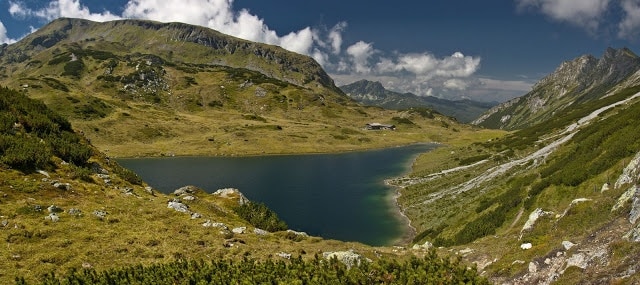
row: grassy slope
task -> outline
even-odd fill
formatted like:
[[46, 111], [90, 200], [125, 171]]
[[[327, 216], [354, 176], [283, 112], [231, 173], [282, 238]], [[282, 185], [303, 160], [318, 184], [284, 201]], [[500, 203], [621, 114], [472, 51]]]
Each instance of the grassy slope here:
[[[428, 240], [439, 245], [451, 245], [455, 248], [471, 248], [473, 253], [466, 253], [467, 259], [476, 262], [497, 278], [511, 278], [528, 271], [528, 261], [550, 254], [561, 247], [561, 241], [567, 240], [588, 245], [596, 235], [599, 240], [620, 240], [609, 249], [614, 251], [620, 247], [630, 251], [630, 255], [614, 255], [608, 267], [602, 267], [588, 272], [596, 276], [605, 272], [614, 273], [617, 266], [627, 266], [634, 260], [630, 256], [640, 251], [635, 244], [619, 239], [631, 225], [623, 221], [629, 209], [611, 213], [612, 206], [626, 188], [600, 192], [603, 184], [617, 178], [625, 164], [638, 150], [637, 123], [638, 102], [617, 107], [596, 118], [595, 122], [583, 127], [572, 140], [565, 144], [543, 161], [531, 161], [512, 168], [503, 174], [461, 192], [433, 197], [479, 177], [487, 176], [490, 168], [525, 157], [560, 137], [554, 134], [596, 109], [636, 93], [639, 88], [633, 88], [610, 97], [586, 104], [541, 126], [526, 129], [486, 142], [439, 149], [422, 155], [416, 162], [413, 173], [405, 179], [399, 202], [419, 232], [418, 241]], [[537, 208], [553, 212], [556, 218], [542, 218], [532, 232], [519, 233], [529, 214]], [[432, 179], [424, 179], [429, 175], [444, 170], [472, 164], [486, 158], [486, 162]], [[564, 277], [570, 284], [588, 277], [578, 274], [568, 274]], [[523, 242], [531, 242], [534, 246], [532, 250], [524, 251], [518, 247]], [[587, 202], [571, 205], [572, 201], [579, 198], [591, 199]], [[475, 234], [478, 238], [465, 238]], [[416, 183], [408, 186], [407, 181]]]
[[[418, 114], [358, 106], [332, 85], [323, 85], [321, 80], [307, 82], [306, 78], [321, 77], [321, 71], [308, 73], [288, 71], [239, 52], [218, 55], [221, 51], [193, 43], [170, 40], [180, 29], [161, 28], [156, 31], [146, 31], [139, 26], [114, 28], [106, 25], [90, 29], [85, 26], [74, 26], [70, 34], [80, 38], [71, 43], [68, 38], [51, 47], [38, 49], [28, 44], [36, 39], [28, 38], [12, 46], [13, 52], [28, 51], [22, 61], [9, 60], [9, 54], [5, 54], [6, 65], [0, 84], [22, 90], [32, 98], [43, 100], [50, 107], [65, 116], [99, 148], [112, 156], [213, 155], [245, 155], [291, 153], [331, 152], [385, 147], [427, 141], [445, 142], [473, 130], [440, 115], [425, 117]], [[271, 46], [261, 47], [286, 63], [305, 61], [300, 55], [282, 52]], [[397, 132], [368, 132], [361, 129], [370, 122], [398, 124]], [[53, 30], [66, 21], [59, 21], [46, 28]], [[247, 67], [238, 69], [219, 64], [229, 65]], [[138, 42], [146, 42], [148, 46], [140, 46]], [[251, 44], [235, 39], [242, 44]]]

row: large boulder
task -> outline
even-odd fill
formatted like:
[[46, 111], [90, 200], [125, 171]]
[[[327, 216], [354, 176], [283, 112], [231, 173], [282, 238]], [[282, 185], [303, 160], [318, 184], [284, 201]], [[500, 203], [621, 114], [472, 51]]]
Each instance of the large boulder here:
[[349, 267], [360, 265], [363, 260], [370, 262], [370, 260], [364, 258], [360, 255], [351, 250], [348, 251], [327, 252], [323, 252], [323, 257], [328, 260], [335, 258]]
[[238, 199], [238, 201], [239, 205], [243, 205], [249, 202], [249, 201], [238, 189], [234, 188], [226, 188], [222, 189], [219, 189], [213, 193], [212, 194], [223, 198], [232, 199]]

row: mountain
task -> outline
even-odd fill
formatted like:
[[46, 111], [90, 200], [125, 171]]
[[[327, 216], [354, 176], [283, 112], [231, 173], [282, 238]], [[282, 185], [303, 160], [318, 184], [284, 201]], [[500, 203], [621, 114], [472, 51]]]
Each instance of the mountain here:
[[366, 80], [361, 80], [350, 84], [339, 86], [341, 90], [353, 99], [366, 105], [377, 106], [389, 109], [399, 110], [417, 107], [425, 107], [430, 108], [442, 114], [456, 118], [459, 122], [468, 123], [495, 105], [494, 103], [488, 103], [469, 100], [455, 100], [455, 101], [428, 96], [420, 96], [410, 93], [400, 93], [391, 91], [384, 88], [380, 82], [374, 82]]
[[[405, 119], [438, 133], [444, 127], [432, 117], [414, 116], [406, 112], [386, 111], [361, 106], [344, 94], [316, 61], [307, 56], [294, 53], [275, 46], [246, 41], [203, 27], [179, 23], [164, 23], [142, 20], [120, 20], [101, 23], [78, 19], [60, 18], [13, 44], [0, 46], [0, 84], [20, 90], [32, 98], [40, 100], [65, 117], [100, 149], [107, 150], [113, 156], [215, 155], [342, 151], [346, 150], [381, 147], [416, 142], [411, 133], [419, 126], [408, 123], [392, 136], [383, 137], [373, 132], [362, 132], [363, 126], [372, 122], [394, 124]], [[456, 124], [452, 121], [445, 133], [452, 134]]]
[[[400, 188], [398, 203], [419, 233], [413, 242], [431, 244], [456, 253], [469, 263], [475, 263], [479, 271], [498, 284], [640, 284], [640, 203], [638, 185], [640, 177], [640, 83], [637, 76], [636, 57], [626, 49], [609, 51], [599, 61], [588, 56], [566, 63], [536, 86], [532, 94], [542, 97], [544, 88], [563, 86], [568, 89], [548, 98], [548, 102], [566, 102], [561, 110], [539, 118], [543, 123], [523, 121], [518, 130], [503, 136], [478, 138], [474, 143], [446, 146], [422, 155], [416, 160], [411, 174], [387, 182]], [[520, 98], [532, 102], [533, 95]], [[540, 109], [549, 107], [541, 102]]]
[[630, 50], [626, 48], [616, 49], [608, 48], [600, 59], [590, 55], [585, 55], [561, 64], [555, 71], [535, 84], [530, 92], [522, 96], [496, 106], [471, 123], [490, 128], [497, 128], [509, 130], [519, 129], [544, 122], [555, 115], [568, 109], [573, 106], [605, 97], [620, 86], [632, 86], [634, 82], [638, 82], [640, 67], [640, 58]]

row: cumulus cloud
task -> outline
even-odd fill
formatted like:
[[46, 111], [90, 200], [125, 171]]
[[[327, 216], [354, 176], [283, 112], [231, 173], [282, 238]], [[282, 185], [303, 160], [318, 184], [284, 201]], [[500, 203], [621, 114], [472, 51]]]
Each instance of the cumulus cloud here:
[[557, 21], [570, 23], [579, 27], [584, 27], [590, 32], [595, 32], [598, 28], [603, 18], [603, 16], [609, 7], [610, 0], [517, 0], [519, 10], [532, 8], [540, 10], [544, 14]]
[[49, 21], [60, 17], [81, 18], [96, 21], [107, 21], [121, 18], [112, 14], [108, 11], [101, 13], [91, 13], [87, 7], [81, 4], [79, 0], [58, 0], [56, 1], [51, 1], [47, 7], [41, 9], [35, 10], [30, 9], [25, 6], [24, 3], [11, 1], [9, 11], [12, 16], [24, 17], [31, 16], [41, 18]]
[[349, 65], [345, 64], [341, 67], [347, 71], [354, 71], [360, 73], [368, 73], [372, 70], [369, 65], [369, 59], [375, 52], [371, 43], [366, 43], [362, 41], [359, 41], [354, 44], [348, 47], [346, 51], [350, 58], [353, 64], [353, 67], [349, 67]]
[[0, 20], [0, 44], [10, 44], [15, 42], [17, 40], [11, 39], [7, 36], [7, 32], [6, 28], [2, 22]]
[[621, 38], [626, 38], [630, 39], [634, 38], [639, 34], [640, 24], [640, 0], [624, 0], [621, 2], [621, 6], [624, 13], [624, 17], [619, 25], [619, 29], [618, 36]]
[[344, 30], [347, 26], [347, 22], [341, 22], [337, 24], [329, 31], [328, 38], [330, 40], [333, 53], [335, 54], [339, 54], [341, 52], [341, 48], [343, 39], [342, 38], [342, 34]]

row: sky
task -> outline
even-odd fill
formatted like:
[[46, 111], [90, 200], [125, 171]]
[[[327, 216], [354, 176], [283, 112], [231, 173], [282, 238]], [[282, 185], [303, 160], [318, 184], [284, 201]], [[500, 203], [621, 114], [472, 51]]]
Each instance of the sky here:
[[627, 47], [640, 54], [640, 0], [498, 0], [480, 1], [458, 0], [325, 0], [321, 1], [277, 0], [0, 0], [0, 43], [14, 43], [54, 19], [61, 17], [82, 18], [100, 22], [126, 18], [147, 19], [165, 22], [181, 22], [208, 27], [241, 38], [280, 46], [286, 49], [313, 57], [329, 74], [338, 86], [364, 79], [381, 82], [389, 90], [443, 98], [501, 102], [527, 93], [538, 80], [555, 70], [561, 63], [585, 54], [601, 57], [607, 47]]

